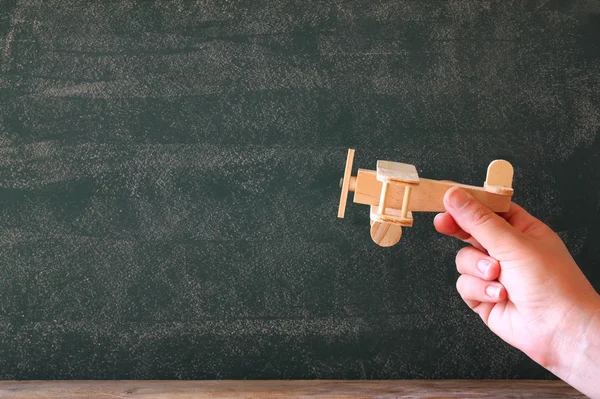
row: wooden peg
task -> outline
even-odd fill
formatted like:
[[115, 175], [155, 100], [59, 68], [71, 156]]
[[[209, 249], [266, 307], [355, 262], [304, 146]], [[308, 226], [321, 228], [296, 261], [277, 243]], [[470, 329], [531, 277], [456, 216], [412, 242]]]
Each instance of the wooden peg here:
[[401, 216], [402, 218], [406, 218], [407, 213], [410, 199], [411, 191], [412, 191], [411, 186], [405, 186], [404, 191], [402, 206], [401, 211]]
[[381, 214], [385, 214], [386, 208], [386, 199], [387, 191], [389, 184], [387, 181], [382, 183], [382, 187], [381, 191], [380, 198], [378, 213]]

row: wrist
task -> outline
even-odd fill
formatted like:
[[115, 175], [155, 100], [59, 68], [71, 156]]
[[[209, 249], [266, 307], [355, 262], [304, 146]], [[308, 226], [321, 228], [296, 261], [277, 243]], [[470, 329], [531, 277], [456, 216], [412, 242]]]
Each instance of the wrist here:
[[600, 371], [600, 296], [595, 292], [586, 299], [577, 301], [567, 312], [559, 324], [551, 346], [551, 354], [548, 358], [549, 362], [546, 368], [558, 377], [582, 391], [590, 384], [590, 376], [597, 376]]

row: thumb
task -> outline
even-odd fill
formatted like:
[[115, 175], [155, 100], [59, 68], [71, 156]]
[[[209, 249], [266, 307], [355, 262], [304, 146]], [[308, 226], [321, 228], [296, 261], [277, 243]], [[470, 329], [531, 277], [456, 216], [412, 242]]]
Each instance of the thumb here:
[[444, 205], [447, 211], [461, 228], [475, 239], [494, 257], [493, 253], [501, 253], [510, 248], [511, 249], [520, 242], [519, 232], [504, 219], [492, 211], [467, 192], [457, 187], [453, 187], [447, 191], [444, 197]]

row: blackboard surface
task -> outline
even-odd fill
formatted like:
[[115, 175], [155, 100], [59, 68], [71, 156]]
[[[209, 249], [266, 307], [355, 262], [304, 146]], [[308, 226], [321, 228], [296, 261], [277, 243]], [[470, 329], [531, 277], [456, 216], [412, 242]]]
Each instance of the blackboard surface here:
[[3, 0], [0, 8], [0, 379], [323, 378], [551, 378], [550, 374], [491, 334], [455, 293], [454, 253], [462, 245], [433, 231], [433, 214], [418, 214], [398, 246], [383, 250], [369, 241], [367, 208], [350, 203], [345, 220], [336, 219], [339, 184], [348, 147], [357, 148], [356, 166], [372, 169], [379, 158], [416, 164], [421, 176], [482, 185], [489, 161], [504, 157], [515, 165], [515, 200], [558, 231], [595, 287], [600, 288], [600, 141], [600, 1], [288, 1], [108, 2]]

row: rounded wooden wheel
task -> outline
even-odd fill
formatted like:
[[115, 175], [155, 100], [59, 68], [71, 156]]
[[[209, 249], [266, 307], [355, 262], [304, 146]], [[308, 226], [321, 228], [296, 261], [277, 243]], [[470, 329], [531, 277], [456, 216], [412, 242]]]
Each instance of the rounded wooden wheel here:
[[383, 247], [389, 247], [394, 245], [398, 243], [402, 236], [402, 227], [399, 225], [388, 223], [372, 221], [370, 231], [371, 237], [376, 244]]
[[341, 196], [339, 204], [338, 215], [339, 219], [344, 217], [347, 200], [350, 184], [352, 168], [355, 149], [349, 149], [348, 152], [345, 169], [344, 176], [342, 180]]

